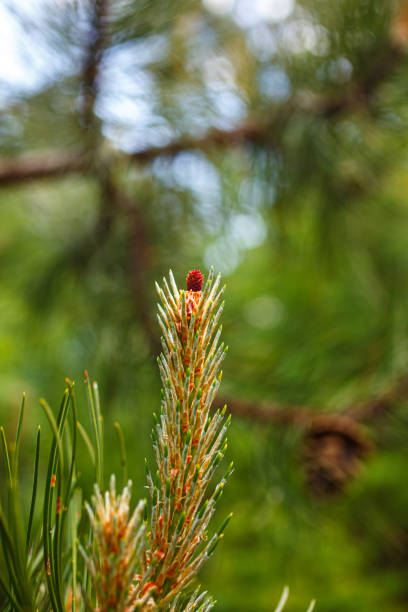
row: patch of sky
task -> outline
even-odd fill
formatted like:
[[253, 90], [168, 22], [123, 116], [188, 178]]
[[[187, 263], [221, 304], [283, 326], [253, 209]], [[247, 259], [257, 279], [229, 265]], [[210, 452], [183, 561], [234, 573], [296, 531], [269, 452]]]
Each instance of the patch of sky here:
[[259, 76], [260, 88], [263, 94], [272, 100], [278, 102], [283, 102], [289, 98], [291, 91], [291, 86], [290, 81], [285, 71], [280, 67], [271, 65], [262, 70]]
[[267, 23], [259, 23], [248, 29], [246, 38], [247, 38], [248, 47], [260, 61], [269, 61], [276, 53], [278, 48], [275, 33]]
[[167, 56], [169, 49], [169, 44], [166, 38], [161, 35], [153, 35], [139, 40], [129, 41], [108, 49], [104, 56], [104, 63], [118, 65], [122, 71], [126, 72], [129, 77], [132, 77], [135, 67], [139, 68], [154, 63], [158, 62]]
[[234, 6], [233, 16], [236, 21], [242, 28], [249, 28], [254, 26], [259, 23], [266, 22], [275, 23], [287, 19], [294, 10], [295, 4], [294, 0], [237, 0]]
[[149, 72], [142, 70], [136, 70], [131, 80], [116, 66], [113, 65], [108, 67], [103, 71], [101, 81], [101, 92], [98, 98], [96, 108], [97, 113], [103, 120], [112, 121], [134, 125], [142, 121], [144, 122], [147, 114], [151, 115], [152, 99], [152, 90], [153, 80]]
[[104, 133], [120, 147], [126, 150], [132, 150], [137, 148], [136, 135], [140, 130], [145, 131], [142, 127], [147, 125], [154, 119], [153, 106], [153, 80], [149, 72], [142, 69], [135, 69], [132, 79], [128, 76], [119, 63], [107, 62], [102, 73], [100, 92], [95, 105], [95, 111], [104, 123]]
[[47, 4], [44, 0], [36, 3], [25, 0], [16, 0], [16, 2], [0, 4], [0, 52], [2, 59], [0, 67], [1, 106], [5, 106], [21, 94], [34, 93], [55, 79], [69, 73], [73, 70], [74, 62], [68, 55], [57, 51], [47, 38], [44, 27], [41, 27], [41, 16]]
[[213, 119], [211, 123], [218, 128], [228, 130], [245, 118], [247, 114], [247, 108], [242, 98], [232, 91], [225, 91], [223, 92], [218, 92], [215, 94], [209, 94], [208, 96], [213, 108], [214, 114]]
[[118, 147], [130, 152], [146, 146], [160, 146], [168, 143], [175, 134], [166, 119], [157, 115], [154, 111], [155, 101], [155, 79], [152, 73], [145, 68], [146, 64], [153, 61], [158, 61], [167, 53], [167, 44], [164, 38], [160, 36], [153, 36], [144, 40], [131, 43], [122, 44], [107, 51], [104, 56], [100, 91], [96, 104], [96, 112], [104, 123], [104, 134], [114, 142]]
[[[145, 108], [144, 120], [138, 125], [131, 126], [127, 124], [123, 123], [105, 121], [102, 128], [103, 133], [106, 138], [112, 142], [115, 147], [128, 153], [136, 152], [144, 149], [144, 148], [164, 146], [171, 142], [175, 137], [174, 131], [165, 118], [157, 116], [150, 112], [150, 108]], [[132, 109], [129, 104], [128, 110]]]

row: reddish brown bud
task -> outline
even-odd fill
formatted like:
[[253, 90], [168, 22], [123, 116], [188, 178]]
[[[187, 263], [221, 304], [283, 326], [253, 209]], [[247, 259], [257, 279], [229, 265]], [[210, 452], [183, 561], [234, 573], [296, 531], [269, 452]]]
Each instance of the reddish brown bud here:
[[200, 271], [201, 270], [191, 270], [187, 276], [187, 290], [190, 291], [197, 292], [201, 291], [203, 282], [203, 276]]

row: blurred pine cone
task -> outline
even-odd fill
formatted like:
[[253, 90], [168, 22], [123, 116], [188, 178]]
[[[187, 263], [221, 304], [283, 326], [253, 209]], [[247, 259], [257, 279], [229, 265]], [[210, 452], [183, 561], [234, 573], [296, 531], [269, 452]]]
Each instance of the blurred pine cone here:
[[328, 496], [343, 492], [348, 482], [358, 474], [362, 466], [362, 459], [368, 455], [372, 447], [371, 442], [366, 437], [362, 426], [349, 417], [341, 415], [326, 415], [313, 418], [305, 434], [302, 451], [304, 466], [308, 487], [313, 494], [320, 497]]

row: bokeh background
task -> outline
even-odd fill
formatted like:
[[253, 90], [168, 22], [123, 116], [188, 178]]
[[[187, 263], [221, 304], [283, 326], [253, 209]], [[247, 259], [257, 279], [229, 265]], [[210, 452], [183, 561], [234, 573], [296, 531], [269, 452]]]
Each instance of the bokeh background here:
[[[67, 376], [76, 380], [84, 423], [88, 417], [82, 380], [84, 367], [99, 381], [104, 413], [109, 470], [120, 472], [120, 459], [113, 424], [118, 419], [123, 426], [136, 493], [143, 496], [143, 458], [151, 456], [149, 433], [161, 392], [155, 358], [160, 348], [154, 285], [171, 268], [181, 286], [189, 269], [215, 266], [227, 282], [223, 337], [230, 347], [221, 392], [233, 415], [228, 454], [237, 466], [221, 504], [219, 519], [231, 509], [235, 514], [224, 541], [200, 578], [217, 600], [218, 611], [264, 612], [272, 610], [285, 583], [292, 589], [287, 612], [304, 611], [313, 596], [322, 612], [404, 611], [408, 609], [408, 198], [408, 2], [387, 0], [62, 0], [0, 0], [0, 421], [13, 433], [22, 390], [28, 393], [22, 467], [29, 480], [36, 425], [45, 422], [37, 403], [43, 395], [56, 408]], [[89, 491], [93, 472], [84, 457], [82, 478], [85, 491]]]

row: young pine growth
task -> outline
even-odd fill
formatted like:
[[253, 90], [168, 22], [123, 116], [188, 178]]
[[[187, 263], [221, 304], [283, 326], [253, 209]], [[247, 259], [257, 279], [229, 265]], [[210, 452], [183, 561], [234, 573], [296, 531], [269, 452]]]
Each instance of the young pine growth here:
[[102, 496], [99, 487], [95, 484], [95, 494], [92, 499], [92, 506], [85, 504], [93, 531], [94, 549], [89, 557], [81, 546], [80, 550], [85, 560], [93, 585], [99, 612], [118, 611], [131, 611], [144, 603], [148, 596], [139, 598], [132, 585], [134, 577], [134, 569], [141, 552], [145, 527], [142, 521], [144, 502], [140, 501], [133, 513], [129, 517], [129, 509], [131, 481], [124, 489], [121, 495], [116, 495], [115, 477], [111, 476], [110, 489]]
[[[163, 351], [158, 360], [163, 389], [160, 414], [156, 416], [152, 436], [157, 468], [153, 476], [147, 468], [147, 478], [151, 501], [150, 523], [146, 547], [143, 554], [137, 588], [140, 594], [150, 586], [157, 608], [174, 609], [175, 599], [191, 581], [215, 549], [231, 516], [227, 517], [212, 537], [207, 537], [207, 529], [228, 476], [233, 470], [232, 463], [225, 475], [215, 487], [209, 488], [213, 475], [227, 448], [225, 434], [231, 418], [225, 418], [225, 408], [210, 415], [210, 408], [221, 381], [221, 365], [227, 349], [220, 341], [221, 329], [218, 324], [223, 308], [222, 298], [224, 287], [220, 288], [220, 275], [215, 280], [212, 268], [204, 287], [201, 272], [195, 269], [187, 275], [187, 291], [178, 289], [170, 271], [170, 284], [163, 278], [163, 289], [156, 285], [160, 300], [158, 320], [162, 331]], [[213, 604], [197, 593], [187, 609], [209, 609]]]
[[194, 269], [187, 277], [187, 291], [179, 291], [170, 271], [170, 286], [164, 278], [164, 290], [157, 286], [162, 305], [158, 305], [163, 349], [158, 361], [163, 388], [160, 415], [154, 415], [153, 444], [157, 464], [154, 476], [145, 465], [152, 507], [142, 523], [143, 501], [129, 518], [130, 484], [121, 495], [116, 495], [114, 478], [104, 498], [96, 485], [92, 506], [86, 505], [93, 533], [93, 544], [89, 555], [81, 548], [91, 579], [96, 608], [87, 603], [95, 612], [147, 610], [209, 610], [214, 602], [198, 588], [187, 601], [183, 592], [215, 549], [231, 516], [227, 517], [211, 537], [207, 536], [207, 529], [227, 478], [233, 469], [232, 463], [216, 487], [211, 485], [213, 476], [227, 449], [225, 434], [231, 418], [225, 418], [225, 408], [210, 415], [210, 408], [221, 381], [221, 365], [227, 349], [220, 343], [221, 328], [217, 326], [223, 307], [221, 300], [225, 288], [220, 288], [220, 275], [215, 280], [212, 268], [203, 290], [202, 273]]

